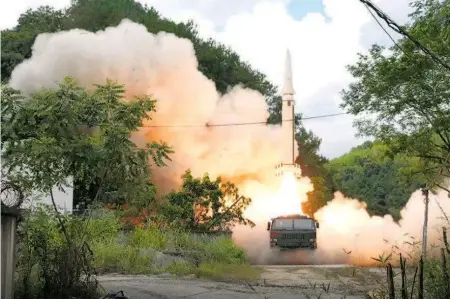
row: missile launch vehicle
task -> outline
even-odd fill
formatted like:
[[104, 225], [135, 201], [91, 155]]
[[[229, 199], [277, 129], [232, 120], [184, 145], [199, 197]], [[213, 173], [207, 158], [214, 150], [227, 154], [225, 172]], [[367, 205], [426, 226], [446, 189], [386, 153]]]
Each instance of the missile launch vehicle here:
[[299, 248], [310, 249], [317, 249], [317, 236], [316, 232], [319, 227], [319, 223], [313, 219], [303, 215], [296, 214], [294, 215], [285, 215], [274, 218], [269, 222], [267, 224], [267, 230], [269, 231], [270, 243], [270, 247], [283, 249], [290, 248], [295, 249]]

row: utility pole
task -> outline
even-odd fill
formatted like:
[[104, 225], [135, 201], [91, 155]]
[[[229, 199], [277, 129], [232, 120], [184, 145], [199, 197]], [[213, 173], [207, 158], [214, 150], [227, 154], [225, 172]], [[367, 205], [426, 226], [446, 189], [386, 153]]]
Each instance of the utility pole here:
[[429, 195], [429, 190], [426, 184], [423, 188], [422, 186], [422, 193], [425, 197], [424, 201], [425, 205], [424, 220], [423, 228], [422, 245], [422, 258], [424, 259], [426, 258], [427, 250], [427, 235], [428, 215]]

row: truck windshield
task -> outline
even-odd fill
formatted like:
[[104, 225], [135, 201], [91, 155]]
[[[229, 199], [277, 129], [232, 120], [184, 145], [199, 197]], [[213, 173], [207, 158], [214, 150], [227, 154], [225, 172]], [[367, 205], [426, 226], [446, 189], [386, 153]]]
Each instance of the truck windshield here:
[[310, 219], [275, 219], [272, 225], [272, 229], [277, 230], [314, 230], [315, 226], [313, 221]]

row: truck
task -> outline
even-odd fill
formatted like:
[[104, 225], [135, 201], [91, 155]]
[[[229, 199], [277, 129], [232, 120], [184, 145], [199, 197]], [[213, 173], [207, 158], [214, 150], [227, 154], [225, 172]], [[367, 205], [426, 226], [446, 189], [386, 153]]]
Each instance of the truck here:
[[317, 250], [317, 235], [316, 233], [320, 223], [307, 216], [298, 214], [293, 215], [286, 215], [273, 218], [267, 224], [267, 231], [269, 231], [270, 243], [271, 248], [287, 249], [290, 248], [294, 249], [301, 248]]

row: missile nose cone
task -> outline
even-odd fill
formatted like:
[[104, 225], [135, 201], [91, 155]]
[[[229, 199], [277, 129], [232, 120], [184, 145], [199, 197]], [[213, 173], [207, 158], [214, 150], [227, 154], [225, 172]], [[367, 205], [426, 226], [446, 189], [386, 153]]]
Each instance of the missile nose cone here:
[[291, 65], [291, 57], [289, 49], [287, 49], [286, 53], [285, 66], [285, 70], [283, 87], [282, 92], [283, 95], [288, 94], [292, 95], [296, 93], [295, 92], [293, 88], [292, 72]]

